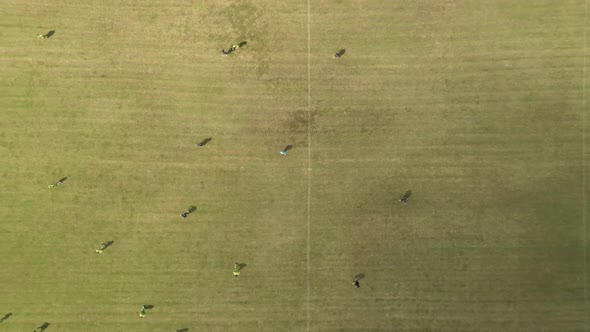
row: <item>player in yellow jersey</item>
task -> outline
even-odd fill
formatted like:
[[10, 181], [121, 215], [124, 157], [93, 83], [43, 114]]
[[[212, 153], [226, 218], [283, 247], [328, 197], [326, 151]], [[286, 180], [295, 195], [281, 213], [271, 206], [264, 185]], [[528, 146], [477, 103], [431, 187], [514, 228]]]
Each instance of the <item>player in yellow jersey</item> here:
[[236, 262], [235, 264], [234, 262], [234, 269], [233, 273], [235, 277], [238, 277], [240, 275], [242, 267], [241, 266], [241, 265]]
[[146, 314], [146, 310], [145, 305], [142, 305], [142, 306], [139, 316], [140, 318], [144, 318]]

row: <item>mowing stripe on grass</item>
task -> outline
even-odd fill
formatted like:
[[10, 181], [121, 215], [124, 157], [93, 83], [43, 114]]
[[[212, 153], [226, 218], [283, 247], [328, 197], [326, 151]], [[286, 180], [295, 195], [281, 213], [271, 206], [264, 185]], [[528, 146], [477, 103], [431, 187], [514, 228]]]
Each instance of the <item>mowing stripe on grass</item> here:
[[[585, 0], [585, 10], [583, 32], [584, 35], [583, 40], [583, 84], [582, 91], [583, 95], [582, 102], [582, 205], [583, 239], [583, 276], [584, 298], [584, 307], [587, 308], [587, 270], [586, 266], [587, 252], [587, 246], [586, 241], [587, 237], [586, 232], [587, 232], [586, 219], [586, 197], [585, 193], [586, 189], [586, 184], [585, 141], [585, 133], [586, 127], [585, 123], [586, 97], [586, 33], [588, 21], [588, 6], [589, 0]], [[587, 326], [586, 330], [590, 332], [590, 326]]]
[[309, 306], [310, 298], [310, 223], [311, 215], [310, 211], [311, 205], [311, 21], [310, 0], [308, 0], [307, 5], [308, 12], [307, 14], [308, 20], [307, 25], [308, 41], [307, 45], [308, 51], [307, 68], [308, 66], [308, 95], [307, 116], [308, 162], [308, 182], [307, 205], [307, 330], [310, 331], [310, 304]]

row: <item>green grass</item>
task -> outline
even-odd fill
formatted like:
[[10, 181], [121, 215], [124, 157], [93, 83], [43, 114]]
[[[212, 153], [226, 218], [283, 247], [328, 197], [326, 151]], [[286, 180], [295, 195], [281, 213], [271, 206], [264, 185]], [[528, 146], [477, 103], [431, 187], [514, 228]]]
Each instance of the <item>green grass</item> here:
[[[585, 331], [588, 325], [585, 206], [583, 131], [587, 126], [584, 80], [585, 1], [467, 1], [311, 0], [309, 41], [307, 1], [132, 1], [54, 1], [41, 4], [26, 0], [4, 4], [0, 37], [0, 139], [2, 187], [0, 214], [0, 315], [15, 313], [0, 325], [2, 331], [30, 331], [48, 321], [48, 331], [212, 331]], [[221, 49], [243, 40], [249, 43], [230, 57], [221, 57]], [[247, 263], [239, 278], [232, 277], [233, 262]], [[192, 204], [199, 210], [184, 221], [178, 215]], [[109, 239], [115, 243], [99, 256], [93, 250]], [[350, 285], [354, 274], [365, 273], [359, 290]], [[137, 317], [142, 304], [154, 305], [144, 320]], [[407, 206], [396, 201], [407, 189], [413, 191]], [[57, 30], [49, 40], [36, 40], [35, 34]], [[67, 175], [64, 185], [48, 190], [47, 185]], [[289, 143], [295, 146], [285, 158], [277, 152]], [[201, 149], [194, 144], [208, 136], [214, 139]], [[331, 56], [343, 47], [347, 53], [337, 61]]]

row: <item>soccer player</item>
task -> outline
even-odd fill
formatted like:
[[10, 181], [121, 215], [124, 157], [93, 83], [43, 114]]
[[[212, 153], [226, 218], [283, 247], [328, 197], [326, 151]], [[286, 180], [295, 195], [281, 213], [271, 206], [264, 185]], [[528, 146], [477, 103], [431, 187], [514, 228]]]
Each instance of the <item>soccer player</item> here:
[[337, 53], [333, 56], [334, 59], [338, 59], [342, 56], [338, 53]]
[[234, 262], [234, 269], [233, 273], [235, 277], [238, 277], [240, 274], [241, 270], [241, 266], [236, 262], [235, 264]]
[[139, 315], [140, 318], [144, 318], [146, 314], [145, 304], [144, 306], [143, 304]]
[[232, 44], [231, 50], [234, 51], [240, 48], [240, 45], [238, 44], [234, 44], [233, 46]]
[[96, 249], [96, 253], [102, 253], [104, 249], [105, 250], [108, 246], [108, 243], [103, 243], [101, 244], [99, 249]]
[[61, 185], [63, 182], [60, 180], [54, 184], [52, 184], [48, 185], [48, 188], [53, 188], [53, 187]]
[[224, 56], [228, 56], [232, 51], [231, 49], [227, 51], [226, 52], [223, 48], [222, 51], [222, 55]]
[[281, 149], [280, 154], [286, 156], [287, 155], [287, 151], [286, 150], [282, 150]]
[[189, 213], [189, 211], [187, 211], [185, 212], [180, 215], [182, 219], [183, 218], [184, 219], [185, 217], [186, 219]]
[[352, 281], [353, 286], [354, 284], [356, 288], [360, 288], [360, 283], [358, 278], [355, 278], [353, 282]]
[[399, 200], [399, 201], [403, 203], [404, 204], [406, 204], [408, 199], [408, 198], [409, 197], [405, 196], [403, 197]]

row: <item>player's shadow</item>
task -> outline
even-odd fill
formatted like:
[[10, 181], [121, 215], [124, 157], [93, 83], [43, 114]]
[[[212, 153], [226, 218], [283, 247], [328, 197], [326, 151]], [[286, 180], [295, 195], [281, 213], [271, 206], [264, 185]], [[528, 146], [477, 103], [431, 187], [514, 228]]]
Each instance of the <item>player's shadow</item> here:
[[240, 48], [241, 47], [244, 47], [247, 43], [247, 41], [243, 41], [238, 44]]
[[187, 214], [190, 214], [196, 211], [197, 209], [197, 207], [195, 206], [190, 206], [188, 210], [187, 209]]
[[402, 196], [402, 200], [406, 200], [409, 199], [412, 194], [412, 192], [413, 191], [409, 190]]
[[67, 180], [67, 177], [64, 177], [57, 182], [59, 182], [63, 183], [64, 182]]
[[174, 332], [188, 332], [189, 329], [187, 328], [182, 328], [184, 329], [179, 329]]
[[197, 142], [197, 146], [203, 146], [205, 145], [212, 140], [212, 137], [208, 137], [210, 138], [207, 138], [198, 143]]
[[55, 30], [50, 30], [50, 32], [49, 30], [45, 36], [46, 38], [50, 38], [51, 37], [55, 34]]
[[5, 315], [1, 318], [0, 319], [0, 323], [4, 322], [5, 321], [10, 318], [11, 315], [12, 317], [13, 313], [11, 312]]
[[341, 57], [342, 56], [346, 53], [346, 49], [343, 49], [339, 50], [336, 54], [337, 57]]
[[247, 267], [247, 264], [243, 263], [239, 263], [237, 264], [240, 269], [243, 269]]
[[365, 274], [363, 273], [361, 273], [355, 276], [355, 280], [361, 280], [365, 278]]
[[35, 332], [42, 332], [46, 330], [51, 324], [48, 322], [44, 322], [43, 324], [35, 329]]
[[105, 250], [113, 244], [115, 242], [112, 240], [105, 242], [105, 247], [102, 249]]
[[144, 307], [146, 310], [150, 310], [154, 308], [154, 305], [148, 304], [146, 305], [144, 305]]
[[293, 147], [293, 145], [287, 145], [284, 149], [285, 153], [286, 152], [292, 149]]

